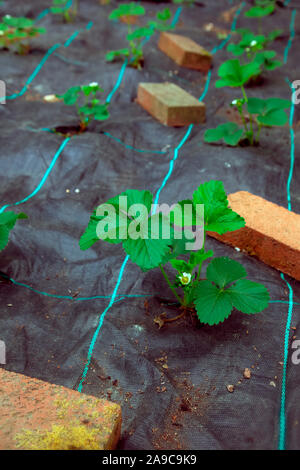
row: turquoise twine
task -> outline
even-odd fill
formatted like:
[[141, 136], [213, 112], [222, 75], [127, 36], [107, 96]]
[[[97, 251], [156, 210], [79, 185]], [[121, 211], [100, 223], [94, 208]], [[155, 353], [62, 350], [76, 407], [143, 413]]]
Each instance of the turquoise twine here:
[[51, 172], [57, 160], [70, 139], [71, 138], [66, 138], [62, 143], [57, 151], [54, 156], [50, 164], [41, 181], [34, 191], [29, 195], [23, 199], [15, 203], [4, 205], [0, 210], [0, 215], [7, 207], [17, 206], [28, 201], [28, 200], [36, 195], [40, 190], [43, 186]]
[[110, 103], [112, 98], [120, 86], [122, 82], [125, 72], [128, 62], [127, 63], [127, 59], [123, 64], [121, 69], [116, 83], [114, 87], [107, 97], [106, 100], [107, 103]]
[[103, 132], [104, 135], [112, 139], [117, 142], [123, 146], [128, 149], [133, 150], [140, 153], [144, 153], [161, 154], [165, 154], [168, 153], [164, 151], [148, 150], [139, 149], [124, 143], [119, 139], [113, 136], [109, 133], [107, 132]]
[[284, 340], [284, 350], [283, 371], [281, 393], [280, 420], [279, 427], [279, 444], [278, 446], [279, 450], [285, 450], [286, 438], [286, 418], [285, 414], [286, 402], [286, 391], [287, 371], [288, 353], [289, 341], [289, 337], [290, 331], [293, 312], [293, 290], [291, 286], [285, 278], [281, 272], [281, 277], [286, 283], [288, 287], [289, 291], [289, 304], [288, 313], [285, 331]]
[[[8, 276], [4, 276], [16, 286], [25, 288], [37, 294], [52, 298], [64, 300], [77, 301], [84, 301], [109, 299], [113, 296], [110, 295], [99, 295], [87, 297], [74, 297], [70, 295], [62, 295], [52, 294], [42, 291], [36, 289], [26, 284], [19, 282]], [[122, 299], [129, 298], [127, 299], [153, 297], [153, 293], [151, 294], [119, 294], [115, 297], [121, 297]], [[289, 301], [279, 300], [274, 300], [269, 303], [278, 303], [289, 304]], [[300, 306], [300, 303], [294, 302], [294, 305]], [[159, 296], [159, 293], [155, 294]]]
[[[58, 295], [52, 294], [42, 291], [40, 291], [26, 284], [22, 283], [19, 282], [10, 277], [7, 277], [14, 285], [28, 289], [33, 292], [47, 297], [58, 299], [76, 301], [84, 301], [104, 299], [109, 299], [112, 297], [109, 295], [99, 295], [88, 297], [76, 297], [65, 295]], [[118, 297], [122, 297], [122, 299], [129, 298], [139, 298], [150, 297], [153, 295], [149, 294], [118, 294], [117, 298]]]
[[290, 26], [290, 35], [287, 46], [286, 47], [284, 53], [284, 61], [285, 65], [287, 63], [289, 51], [291, 47], [293, 39], [294, 39], [295, 35], [295, 28], [294, 30], [295, 23], [295, 19], [297, 11], [294, 9], [292, 12]]
[[[295, 104], [292, 98], [292, 103], [291, 107], [289, 123], [291, 142], [290, 163], [290, 167], [287, 184], [287, 192], [288, 210], [292, 211], [291, 200], [291, 195], [290, 188], [292, 180], [295, 160], [295, 136], [293, 126], [293, 122], [295, 110]], [[291, 89], [292, 93], [292, 95], [295, 91], [291, 82], [287, 79], [286, 79]]]
[[[281, 393], [280, 418], [279, 419], [279, 442], [278, 446], [279, 450], [285, 450], [286, 438], [286, 418], [285, 414], [286, 410], [286, 393], [287, 371], [289, 337], [293, 311], [293, 290], [291, 286], [285, 278], [282, 272], [281, 277], [287, 285], [289, 290], [289, 305], [284, 338], [284, 352], [283, 371]], [[287, 192], [288, 210], [291, 210], [291, 200], [290, 185], [293, 177], [295, 144], [294, 139], [293, 121], [295, 108], [294, 100], [292, 98], [292, 104], [291, 106], [289, 123], [291, 140], [290, 167], [287, 185]], [[287, 80], [293, 94], [295, 91], [291, 83]]]
[[[89, 367], [96, 342], [104, 321], [106, 314], [113, 304], [120, 284], [121, 283], [125, 268], [130, 257], [127, 255], [124, 260], [120, 269], [117, 282], [115, 287], [110, 301], [108, 305], [101, 315], [99, 321], [97, 328], [93, 336], [88, 350], [87, 361], [82, 374], [80, 382], [78, 387], [78, 391], [81, 392], [82, 390], [83, 384], [89, 369]], [[177, 148], [177, 155], [178, 151], [182, 146], [190, 135], [192, 129], [190, 125], [187, 132], [174, 152], [175, 153]], [[170, 177], [173, 169], [174, 163], [174, 156], [173, 159], [173, 166], [170, 162], [170, 169], [167, 176]], [[209, 84], [206, 83], [205, 89], [200, 99], [203, 99], [208, 89]], [[244, 3], [236, 14], [235, 22], [232, 24], [235, 25], [237, 16], [243, 8]], [[211, 73], [208, 76], [207, 82], [210, 81]], [[163, 184], [167, 183], [165, 177]], [[156, 202], [159, 200], [156, 198]]]
[[88, 350], [87, 361], [77, 390], [81, 393], [84, 380], [88, 371], [92, 356], [95, 344], [104, 321], [105, 316], [107, 312], [111, 307], [114, 304], [118, 289], [121, 282], [126, 265], [130, 257], [127, 255], [124, 260], [119, 273], [118, 279], [109, 303], [108, 305], [101, 315], [99, 321], [97, 328], [94, 334]]

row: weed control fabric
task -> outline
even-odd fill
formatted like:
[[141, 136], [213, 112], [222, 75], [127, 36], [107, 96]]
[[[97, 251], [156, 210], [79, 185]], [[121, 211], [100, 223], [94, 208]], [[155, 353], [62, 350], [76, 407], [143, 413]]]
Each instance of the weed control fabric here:
[[[87, 251], [80, 251], [79, 239], [88, 223], [91, 212], [101, 203], [129, 188], [152, 191], [157, 202], [170, 204], [190, 197], [191, 191], [205, 181], [222, 180], [227, 193], [247, 191], [300, 213], [300, 104], [288, 109], [290, 124], [284, 127], [264, 129], [259, 147], [235, 147], [205, 144], [203, 140], [204, 131], [232, 119], [229, 103], [241, 95], [233, 88], [215, 89], [219, 65], [233, 56], [227, 50], [228, 41], [234, 39], [234, 29], [244, 27], [257, 28], [256, 22], [244, 16], [247, 2], [233, 15], [234, 2], [226, 0], [203, 0], [193, 6], [145, 2], [146, 19], [152, 19], [157, 11], [169, 6], [172, 12], [176, 33], [188, 36], [213, 54], [213, 69], [207, 74], [179, 67], [157, 48], [158, 34], [154, 35], [144, 46], [145, 66], [139, 71], [119, 62], [107, 63], [104, 56], [108, 51], [123, 48], [127, 25], [108, 20], [108, 15], [118, 2], [103, 5], [93, 0], [84, 0], [74, 23], [64, 23], [59, 15], [43, 14], [49, 2], [33, 0], [28, 2], [6, 1], [0, 5], [0, 15], [40, 17], [38, 24], [48, 32], [32, 40], [32, 52], [22, 57], [4, 50], [0, 52], [1, 78], [6, 84], [6, 104], [1, 104], [1, 153], [0, 192], [2, 209], [27, 213], [28, 219], [17, 223], [1, 256], [0, 292], [1, 296], [0, 339], [6, 343], [6, 369], [121, 403], [123, 414], [121, 449], [299, 449], [300, 435], [300, 366], [292, 362], [293, 342], [299, 330], [300, 283], [265, 265], [255, 258], [212, 239], [207, 242], [217, 256], [228, 256], [242, 263], [251, 279], [267, 286], [272, 301], [267, 309], [256, 315], [245, 315], [235, 311], [225, 322], [215, 326], [204, 326], [190, 316], [163, 325], [164, 319], [178, 316], [176, 301], [158, 269], [144, 273], [125, 256], [121, 246], [99, 242]], [[263, 82], [246, 87], [249, 96], [291, 98], [291, 83], [300, 78], [299, 49], [299, 3], [293, 0], [286, 6], [278, 6], [275, 13], [263, 21], [264, 33], [279, 28], [284, 31], [271, 46], [285, 65], [264, 75]], [[205, 124], [183, 128], [165, 127], [151, 117], [135, 101], [139, 82], [166, 82], [176, 84], [206, 104], [207, 119]], [[52, 132], [53, 128], [71, 128], [79, 124], [74, 109], [60, 101], [46, 101], [43, 96], [64, 93], [69, 87], [98, 82], [109, 102], [110, 119], [95, 122], [83, 134], [67, 136]], [[250, 369], [250, 378], [244, 378], [245, 369]]]

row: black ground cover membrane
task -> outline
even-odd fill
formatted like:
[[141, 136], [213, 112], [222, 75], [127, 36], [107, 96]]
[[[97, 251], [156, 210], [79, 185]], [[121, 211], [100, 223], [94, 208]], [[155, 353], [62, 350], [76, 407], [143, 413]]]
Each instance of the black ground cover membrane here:
[[[300, 449], [300, 367], [291, 363], [292, 337], [299, 333], [300, 284], [257, 260], [211, 239], [206, 243], [219, 256], [229, 256], [244, 264], [249, 278], [267, 285], [272, 300], [288, 303], [272, 303], [262, 314], [246, 315], [235, 311], [224, 323], [214, 327], [202, 326], [188, 318], [159, 328], [154, 319], [164, 312], [171, 318], [179, 312], [171, 304], [174, 300], [158, 269], [144, 274], [128, 260], [120, 281], [120, 269], [125, 257], [121, 247], [100, 242], [86, 252], [79, 250], [78, 242], [93, 209], [99, 204], [127, 189], [147, 189], [156, 194], [167, 174], [176, 149], [188, 128], [168, 128], [157, 122], [135, 102], [139, 82], [173, 82], [199, 99], [206, 85], [206, 76], [198, 72], [181, 68], [157, 49], [157, 35], [145, 44], [145, 67], [140, 71], [127, 67], [121, 83], [111, 99], [109, 121], [94, 123], [87, 132], [68, 141], [40, 190], [26, 202], [10, 209], [28, 213], [29, 221], [19, 221], [11, 235], [11, 241], [1, 256], [0, 269], [16, 281], [34, 289], [1, 281], [0, 339], [5, 341], [7, 349], [6, 369], [75, 389], [79, 387], [93, 336], [110, 299], [79, 300], [80, 297], [111, 296], [119, 279], [118, 295], [139, 295], [116, 301], [107, 312], [94, 345], [91, 362], [83, 384], [82, 392], [121, 403], [123, 413], [121, 449], [277, 449], [280, 432], [286, 431], [286, 449]], [[18, 56], [6, 51], [0, 52], [1, 78], [7, 83], [7, 96], [18, 93], [51, 47], [61, 44], [48, 58], [25, 92], [1, 106], [1, 165], [0, 184], [1, 206], [23, 200], [37, 188], [63, 142], [63, 137], [40, 129], [77, 125], [76, 112], [62, 103], [45, 103], [43, 95], [65, 92], [71, 86], [98, 81], [108, 95], [117, 82], [122, 63], [105, 63], [105, 52], [125, 46], [126, 25], [108, 21], [108, 15], [117, 2], [102, 6], [95, 0], [83, 0], [75, 23], [63, 24], [61, 18], [48, 14], [39, 22], [48, 32], [33, 41], [33, 51], [27, 56]], [[189, 197], [199, 184], [212, 179], [223, 180], [227, 193], [245, 190], [287, 207], [287, 183], [291, 170], [291, 142], [289, 126], [261, 131], [261, 146], [232, 148], [224, 145], [208, 145], [203, 142], [204, 131], [227, 120], [230, 101], [241, 96], [236, 89], [215, 89], [218, 66], [231, 56], [224, 47], [214, 54], [211, 80], [204, 99], [207, 111], [207, 124], [195, 126], [179, 152], [172, 171], [160, 195], [160, 203], [173, 203]], [[299, 48], [300, 19], [299, 2], [293, 0], [285, 7], [278, 6], [275, 14], [263, 20], [264, 33], [281, 27], [283, 34], [272, 46], [282, 61], [290, 36], [291, 14], [296, 9], [295, 34], [285, 66], [265, 74], [264, 83], [248, 88], [248, 96], [292, 98], [287, 80], [300, 79]], [[175, 31], [190, 37], [209, 50], [223, 43], [215, 31], [205, 32], [204, 27], [208, 23], [230, 32], [232, 18], [227, 22], [220, 17], [235, 4], [226, 0], [204, 0], [193, 6], [183, 6]], [[300, 131], [300, 108], [299, 104], [294, 110], [295, 160], [290, 188], [292, 211], [300, 212]], [[50, 2], [33, 0], [27, 2], [15, 0], [1, 4], [0, 14], [36, 17]], [[288, 351], [286, 394], [286, 429], [279, 419], [282, 402], [282, 379], [286, 322], [293, 306], [291, 329], [288, 333]], [[145, 2], [148, 20], [165, 5], [176, 13], [178, 5]], [[257, 28], [256, 20], [246, 19], [242, 11], [237, 20], [237, 27]], [[245, 367], [251, 368], [251, 379], [242, 379]], [[68, 48], [62, 44], [78, 30]], [[288, 282], [292, 288], [294, 305], [288, 304], [290, 293]], [[227, 384], [235, 385], [234, 394], [227, 391]], [[90, 21], [94, 23], [90, 30], [85, 28]], [[55, 298], [68, 295], [70, 299]]]

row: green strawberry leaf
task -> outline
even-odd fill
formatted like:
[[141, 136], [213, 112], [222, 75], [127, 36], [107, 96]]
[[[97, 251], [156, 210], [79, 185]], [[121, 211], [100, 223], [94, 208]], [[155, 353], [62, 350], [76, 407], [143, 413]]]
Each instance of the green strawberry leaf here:
[[269, 4], [271, 5], [263, 6], [255, 6], [251, 8], [246, 12], [245, 11], [245, 16], [251, 18], [259, 18], [270, 15], [270, 14], [274, 12], [275, 8], [275, 5], [273, 4]]
[[124, 56], [124, 57], [128, 57], [130, 54], [130, 52], [128, 48], [124, 48], [124, 49], [117, 50], [108, 52], [105, 57], [106, 59], [106, 61], [111, 62], [115, 60], [116, 58]]
[[142, 27], [137, 29], [131, 33], [127, 35], [127, 40], [130, 41], [134, 40], [135, 39], [139, 39], [147, 37], [149, 37], [154, 34], [154, 30], [151, 28]]
[[5, 248], [8, 243], [9, 239], [9, 230], [6, 225], [0, 225], [0, 251], [1, 251]]
[[214, 254], [212, 250], [209, 250], [205, 252], [204, 248], [203, 248], [197, 252], [192, 252], [190, 256], [189, 263], [189, 264], [192, 268], [192, 269], [207, 259], [208, 259], [214, 255], [212, 254]]
[[88, 226], [80, 239], [79, 245], [82, 250], [85, 250], [89, 248], [97, 241], [101, 239], [113, 244], [118, 244], [128, 237], [128, 228], [134, 217], [129, 215], [129, 209], [136, 204], [144, 205], [148, 211], [147, 216], [150, 211], [153, 197], [149, 191], [127, 190], [126, 191], [110, 199], [105, 203], [100, 205], [97, 210], [94, 211], [90, 219]]
[[212, 282], [216, 284], [220, 288], [224, 288], [228, 284], [234, 281], [238, 280], [247, 276], [247, 272], [241, 264], [234, 260], [226, 257], [218, 257], [211, 261], [207, 268], [207, 279]]
[[229, 288], [226, 292], [228, 292], [231, 298], [232, 303], [235, 308], [240, 311], [247, 314], [256, 313], [260, 312], [268, 306], [270, 297], [268, 291], [264, 285], [245, 279], [241, 279], [236, 282], [236, 284]]
[[290, 107], [291, 101], [278, 98], [271, 98], [266, 100], [257, 98], [249, 98], [247, 105], [248, 112], [252, 114], [258, 114], [257, 118], [258, 122], [263, 125], [270, 126], [283, 126], [288, 122], [288, 118], [284, 110]]
[[209, 129], [205, 131], [204, 137], [204, 141], [208, 143], [218, 142], [223, 139], [226, 144], [233, 146], [237, 146], [243, 136], [244, 132], [237, 124], [232, 122], [227, 122], [229, 123], [222, 124], [218, 126], [214, 129]]
[[[170, 221], [168, 217], [161, 214], [156, 214], [139, 222], [135, 220], [130, 223], [128, 230], [128, 239], [123, 242], [123, 248], [133, 262], [137, 264], [144, 272], [159, 266], [163, 261], [167, 253], [169, 252], [170, 238], [162, 238], [161, 234], [164, 226], [170, 227]], [[136, 235], [138, 225], [139, 229], [140, 238], [134, 239]], [[155, 231], [152, 227], [156, 227]]]
[[221, 290], [209, 281], [200, 281], [194, 290], [194, 302], [199, 320], [203, 323], [210, 325], [216, 325], [228, 318], [233, 308], [230, 295], [226, 290]]
[[95, 120], [99, 120], [102, 121], [108, 119], [110, 116], [109, 111], [108, 113], [107, 105], [98, 105], [93, 108], [94, 112], [94, 116]]
[[257, 118], [258, 122], [259, 122], [263, 125], [268, 126], [284, 126], [288, 121], [288, 117], [285, 112], [284, 110], [272, 110], [267, 112], [267, 113], [263, 115], [259, 115]]
[[110, 13], [109, 18], [111, 20], [118, 19], [124, 16], [140, 16], [145, 14], [145, 8], [140, 5], [134, 2], [130, 2], [132, 3], [120, 5], [117, 9], [114, 10]]
[[250, 78], [255, 76], [260, 73], [260, 66], [254, 61], [244, 65], [241, 65], [239, 59], [232, 59], [225, 62], [219, 67], [218, 74], [221, 80], [217, 80], [215, 86], [219, 88], [226, 86], [233, 87], [239, 87], [244, 85]]
[[177, 270], [177, 272], [181, 274], [184, 272], [191, 273], [193, 268], [187, 262], [183, 260], [172, 259], [171, 261], [170, 259], [170, 263], [175, 270]]
[[26, 214], [22, 213], [16, 214], [15, 213], [11, 211], [7, 211], [0, 214], [0, 251], [3, 250], [6, 246], [9, 240], [9, 233], [13, 228], [15, 224], [18, 219], [26, 219], [28, 218]]
[[58, 98], [63, 99], [65, 104], [68, 105], [73, 105], [77, 102], [78, 98], [78, 95], [81, 90], [81, 87], [79, 86], [76, 86], [72, 87], [65, 93], [61, 95], [56, 95]]
[[171, 17], [171, 12], [169, 8], [166, 8], [160, 12], [158, 12], [156, 16], [158, 20], [162, 21], [166, 21], [170, 19]]
[[211, 180], [211, 181], [201, 184], [193, 194], [193, 201], [194, 205], [199, 204], [204, 204], [204, 213], [205, 229], [209, 231], [214, 231], [220, 234], [236, 230], [244, 226], [245, 222], [243, 218], [229, 208], [228, 207], [228, 201], [222, 181]]

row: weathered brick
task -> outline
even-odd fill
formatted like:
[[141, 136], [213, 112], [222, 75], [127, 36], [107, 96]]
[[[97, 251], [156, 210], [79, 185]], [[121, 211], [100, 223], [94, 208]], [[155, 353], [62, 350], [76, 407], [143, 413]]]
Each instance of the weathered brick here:
[[119, 405], [72, 390], [8, 371], [0, 368], [0, 450], [13, 450], [17, 449], [28, 450], [70, 450], [74, 449], [93, 450], [110, 450], [115, 448], [120, 436], [121, 422], [121, 410]]
[[211, 68], [212, 58], [212, 54], [207, 51], [190, 38], [180, 35], [162, 32], [158, 44], [159, 49], [175, 61], [178, 65], [189, 68], [201, 71], [206, 72]]
[[228, 198], [230, 207], [244, 218], [246, 222], [246, 226], [236, 231], [227, 233], [222, 236], [211, 232], [209, 234], [217, 239], [247, 252], [251, 255], [256, 256], [265, 263], [294, 278], [300, 281], [300, 215], [286, 209], [262, 198], [245, 191], [241, 191], [229, 195]]
[[183, 126], [193, 124], [197, 124], [205, 122], [205, 107], [204, 103], [200, 102], [191, 95], [176, 85], [171, 83], [165, 82], [167, 83], [140, 83], [138, 89], [138, 94], [137, 99], [138, 103], [154, 117], [164, 124], [170, 126]]

